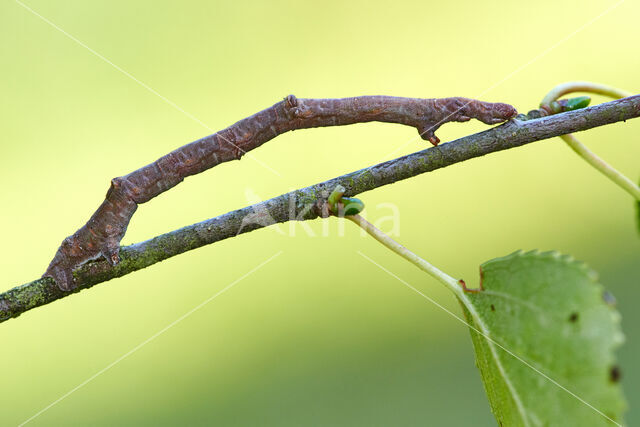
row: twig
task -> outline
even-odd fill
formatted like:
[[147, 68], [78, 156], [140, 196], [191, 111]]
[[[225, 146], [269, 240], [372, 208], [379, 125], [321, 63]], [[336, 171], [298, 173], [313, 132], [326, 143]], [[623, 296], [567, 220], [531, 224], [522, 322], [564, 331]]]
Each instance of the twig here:
[[119, 251], [120, 243], [139, 204], [144, 203], [179, 184], [184, 178], [204, 171], [224, 162], [240, 158], [244, 154], [283, 133], [297, 129], [343, 125], [375, 121], [395, 123], [416, 127], [422, 137], [436, 145], [439, 141], [434, 132], [444, 123], [455, 121], [462, 122], [475, 118], [489, 124], [501, 123], [518, 114], [512, 106], [500, 103], [490, 103], [464, 98], [422, 99], [381, 96], [366, 96], [338, 99], [300, 99], [290, 95], [282, 101], [223, 130], [179, 148], [150, 164], [122, 177], [114, 178], [104, 201], [84, 226], [63, 241], [44, 275], [54, 278], [63, 291], [75, 287], [72, 274], [73, 270], [90, 260], [102, 257], [114, 266], [120, 262]]
[[495, 152], [517, 147], [533, 142], [630, 119], [640, 116], [640, 94], [591, 107], [526, 121], [514, 120], [489, 130], [461, 138], [455, 141], [395, 159], [354, 172], [308, 187], [192, 225], [159, 236], [144, 242], [120, 248], [121, 262], [112, 268], [106, 260], [100, 259], [83, 264], [74, 274], [78, 287], [72, 292], [61, 291], [52, 278], [43, 278], [12, 289], [0, 294], [0, 321], [15, 317], [22, 313], [102, 282], [131, 273], [181, 253], [263, 227], [292, 220], [308, 220], [328, 216], [326, 198], [337, 185], [345, 186], [345, 196], [351, 196], [444, 167]]

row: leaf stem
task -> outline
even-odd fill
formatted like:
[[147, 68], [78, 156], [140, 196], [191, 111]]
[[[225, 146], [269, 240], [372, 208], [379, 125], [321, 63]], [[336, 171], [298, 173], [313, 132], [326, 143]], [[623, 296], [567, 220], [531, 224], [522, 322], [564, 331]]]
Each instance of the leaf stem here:
[[579, 142], [573, 134], [560, 135], [560, 138], [564, 140], [570, 148], [596, 169], [606, 176], [624, 190], [633, 196], [636, 200], [640, 201], [640, 187], [628, 178], [592, 152], [583, 144]]
[[610, 98], [617, 99], [632, 96], [632, 93], [606, 85], [583, 81], [576, 81], [560, 84], [553, 88], [543, 99], [540, 105], [543, 106], [547, 106], [552, 102], [564, 95], [575, 92], [581, 92], [592, 93], [610, 97]]
[[[625, 191], [634, 197], [638, 201], [640, 201], [640, 187], [619, 171], [614, 168], [605, 161], [590, 150], [575, 137], [571, 134], [567, 134], [559, 136], [568, 146], [588, 163], [607, 177]], [[543, 99], [540, 106], [547, 111], [551, 111], [550, 105], [560, 97], [569, 93], [576, 92], [583, 92], [599, 94], [616, 99], [624, 98], [633, 95], [630, 93], [610, 86], [588, 82], [580, 81], [574, 81], [561, 84], [552, 89]]]
[[443, 284], [455, 294], [460, 300], [466, 301], [463, 289], [457, 280], [442, 271], [427, 261], [423, 259], [396, 241], [359, 215], [353, 215], [344, 217], [357, 225], [378, 241], [391, 250], [416, 266]]

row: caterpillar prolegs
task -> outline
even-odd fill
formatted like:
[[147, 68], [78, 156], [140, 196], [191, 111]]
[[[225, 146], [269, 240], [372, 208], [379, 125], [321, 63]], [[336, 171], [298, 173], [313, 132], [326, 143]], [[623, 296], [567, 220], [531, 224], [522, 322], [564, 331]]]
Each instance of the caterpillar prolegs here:
[[114, 266], [119, 262], [119, 244], [138, 205], [147, 201], [180, 183], [185, 177], [199, 173], [224, 162], [241, 158], [245, 153], [286, 132], [298, 129], [354, 124], [375, 121], [401, 124], [417, 128], [421, 137], [436, 146], [439, 141], [434, 132], [445, 122], [463, 122], [474, 118], [488, 124], [497, 124], [513, 117], [518, 113], [511, 105], [500, 103], [489, 103], [466, 98], [421, 99], [384, 96], [366, 96], [337, 99], [299, 99], [290, 94], [283, 101], [238, 122], [223, 130], [183, 146], [147, 165], [123, 177], [114, 178], [104, 201], [85, 225], [62, 242], [44, 275], [54, 278], [59, 287], [66, 291], [74, 289], [73, 270], [90, 260], [103, 257]]

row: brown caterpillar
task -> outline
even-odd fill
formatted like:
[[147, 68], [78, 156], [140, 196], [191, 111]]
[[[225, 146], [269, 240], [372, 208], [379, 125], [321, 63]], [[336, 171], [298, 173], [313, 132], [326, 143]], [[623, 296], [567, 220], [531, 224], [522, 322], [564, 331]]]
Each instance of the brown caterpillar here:
[[483, 102], [465, 98], [421, 99], [384, 96], [367, 96], [337, 99], [298, 99], [292, 94], [282, 101], [221, 131], [183, 146], [153, 162], [125, 176], [113, 179], [104, 201], [85, 225], [62, 242], [44, 275], [54, 278], [59, 287], [66, 291], [74, 288], [73, 270], [88, 261], [103, 256], [114, 266], [119, 262], [119, 244], [138, 205], [147, 201], [180, 183], [185, 177], [199, 173], [224, 162], [241, 158], [243, 154], [288, 131], [307, 128], [343, 125], [375, 121], [403, 124], [417, 128], [421, 137], [435, 145], [439, 142], [434, 132], [445, 122], [463, 122], [475, 118], [487, 124], [495, 124], [508, 120], [517, 114], [516, 109], [507, 104]]

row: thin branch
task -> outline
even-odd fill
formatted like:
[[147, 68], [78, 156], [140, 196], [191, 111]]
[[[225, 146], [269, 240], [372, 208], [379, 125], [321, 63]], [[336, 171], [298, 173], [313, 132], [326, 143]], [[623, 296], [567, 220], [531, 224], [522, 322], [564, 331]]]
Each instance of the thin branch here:
[[338, 185], [345, 186], [345, 196], [351, 196], [454, 164], [491, 153], [521, 146], [533, 142], [630, 119], [640, 116], [640, 95], [626, 98], [583, 109], [530, 120], [525, 115], [495, 128], [360, 170], [308, 187], [192, 225], [161, 235], [147, 241], [120, 248], [121, 262], [113, 267], [103, 258], [86, 263], [73, 273], [77, 286], [76, 290], [69, 292], [62, 291], [52, 278], [45, 277], [7, 291], [0, 295], [0, 321], [4, 321], [36, 307], [46, 304], [99, 283], [128, 274], [187, 251], [263, 227], [292, 220], [307, 220], [329, 216], [326, 200], [332, 190]]
[[84, 226], [63, 241], [43, 276], [53, 277], [62, 290], [70, 290], [76, 286], [72, 275], [74, 270], [88, 261], [102, 257], [114, 266], [120, 262], [119, 249], [129, 223], [139, 204], [144, 203], [179, 184], [186, 177], [200, 173], [223, 162], [238, 159], [244, 154], [283, 133], [297, 129], [343, 125], [375, 121], [395, 123], [416, 127], [422, 137], [436, 145], [439, 141], [434, 132], [444, 123], [454, 121], [463, 122], [475, 118], [487, 124], [501, 123], [515, 116], [517, 112], [512, 106], [500, 103], [490, 103], [464, 98], [422, 99], [381, 96], [366, 96], [338, 99], [299, 99], [291, 94], [282, 101], [264, 110], [244, 119], [221, 131], [181, 147], [150, 164], [122, 177], [114, 178], [104, 201]]

